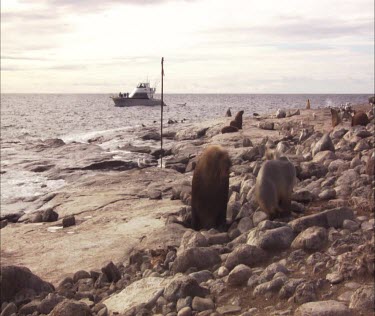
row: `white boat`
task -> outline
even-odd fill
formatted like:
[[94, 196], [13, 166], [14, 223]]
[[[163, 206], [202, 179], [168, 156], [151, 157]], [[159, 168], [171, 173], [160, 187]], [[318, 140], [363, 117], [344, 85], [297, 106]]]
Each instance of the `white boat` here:
[[156, 88], [151, 88], [149, 82], [140, 82], [137, 86], [131, 93], [122, 93], [120, 92], [119, 96], [111, 96], [111, 97], [115, 104], [115, 106], [121, 107], [134, 106], [154, 106], [161, 105], [161, 99], [155, 99], [154, 96]]

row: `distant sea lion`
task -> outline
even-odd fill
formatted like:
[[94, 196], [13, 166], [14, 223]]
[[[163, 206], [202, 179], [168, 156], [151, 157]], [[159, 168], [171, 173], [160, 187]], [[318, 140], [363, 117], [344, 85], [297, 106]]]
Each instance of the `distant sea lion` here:
[[238, 132], [238, 128], [234, 126], [226, 126], [222, 128], [221, 132], [222, 134], [227, 133], [229, 133]]
[[341, 123], [341, 118], [337, 110], [331, 108], [330, 110], [331, 112], [332, 127], [334, 127]]
[[351, 126], [362, 125], [362, 126], [366, 126], [369, 122], [369, 120], [365, 112], [359, 111], [361, 112], [356, 112], [352, 117]]
[[308, 98], [306, 108], [307, 109], [309, 110], [311, 108], [310, 101]]
[[228, 110], [226, 112], [226, 117], [231, 117], [232, 115], [229, 107]]
[[237, 129], [242, 129], [243, 117], [243, 115], [244, 111], [242, 110], [243, 111], [239, 111], [236, 115], [234, 119], [230, 122], [230, 126], [233, 126], [239, 128]]
[[375, 96], [373, 96], [369, 97], [369, 100], [368, 100], [370, 104], [373, 104], [371, 105], [375, 104]]
[[285, 157], [282, 157], [276, 160], [266, 160], [263, 164], [257, 176], [255, 188], [255, 197], [262, 211], [269, 215], [271, 219], [281, 216], [290, 214], [291, 201], [291, 197], [294, 185], [295, 184], [296, 172], [294, 165]]
[[226, 224], [226, 213], [228, 200], [229, 182], [229, 171], [231, 163], [228, 152], [219, 146], [209, 146], [204, 151], [200, 157], [194, 170], [192, 185], [192, 228], [196, 230], [225, 226]]

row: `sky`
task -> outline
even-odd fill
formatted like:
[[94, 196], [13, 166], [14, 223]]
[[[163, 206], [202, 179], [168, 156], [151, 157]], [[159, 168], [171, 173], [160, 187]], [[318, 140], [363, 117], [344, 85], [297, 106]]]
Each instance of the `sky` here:
[[148, 80], [160, 90], [161, 56], [165, 59], [164, 93], [374, 93], [374, 0], [229, 0], [2, 0], [1, 5], [1, 93], [107, 93], [130, 92], [138, 82]]

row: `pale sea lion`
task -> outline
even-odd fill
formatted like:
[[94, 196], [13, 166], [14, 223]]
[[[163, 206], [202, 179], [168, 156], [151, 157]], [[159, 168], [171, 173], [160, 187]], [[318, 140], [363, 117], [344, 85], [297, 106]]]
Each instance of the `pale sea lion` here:
[[269, 215], [271, 219], [278, 217], [290, 215], [291, 201], [291, 197], [296, 177], [296, 171], [294, 166], [286, 157], [282, 157], [275, 160], [266, 160], [263, 164], [257, 176], [255, 188], [255, 197], [262, 211]]

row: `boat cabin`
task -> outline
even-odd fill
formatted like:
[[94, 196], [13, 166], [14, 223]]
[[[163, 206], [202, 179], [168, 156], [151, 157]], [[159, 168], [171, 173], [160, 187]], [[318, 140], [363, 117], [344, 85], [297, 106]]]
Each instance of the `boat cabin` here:
[[139, 83], [129, 96], [129, 98], [142, 99], [153, 99], [154, 95], [156, 89], [150, 87], [150, 83], [146, 82], [142, 82], [140, 83]]

